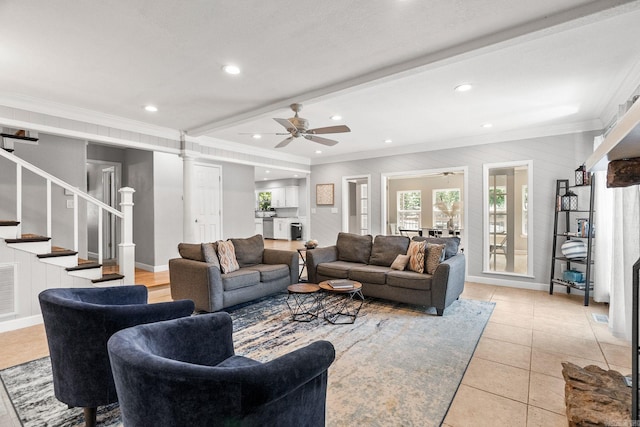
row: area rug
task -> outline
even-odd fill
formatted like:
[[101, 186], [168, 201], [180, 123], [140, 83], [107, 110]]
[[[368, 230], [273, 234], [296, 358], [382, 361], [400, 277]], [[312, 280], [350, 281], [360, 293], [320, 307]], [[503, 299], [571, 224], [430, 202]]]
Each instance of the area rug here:
[[[292, 321], [286, 304], [287, 294], [279, 294], [230, 311], [234, 324], [234, 341], [236, 353], [262, 361], [270, 360], [319, 339], [331, 341], [336, 350], [336, 360], [330, 368], [327, 401], [327, 426], [438, 426], [442, 423], [481, 335], [494, 307], [493, 303], [470, 300], [455, 301], [440, 318], [434, 314], [436, 310], [368, 298], [353, 324], [332, 325], [319, 318], [308, 323]], [[54, 398], [49, 359], [44, 358], [0, 371], [0, 377], [24, 426], [68, 426], [83, 425], [82, 409], [69, 409]], [[120, 426], [119, 411], [117, 404], [99, 409], [98, 426]]]

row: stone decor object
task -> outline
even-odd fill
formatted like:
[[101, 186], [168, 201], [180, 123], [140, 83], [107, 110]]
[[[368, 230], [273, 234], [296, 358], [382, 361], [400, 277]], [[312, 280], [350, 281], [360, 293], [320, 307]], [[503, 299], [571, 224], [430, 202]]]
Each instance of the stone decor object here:
[[568, 424], [571, 427], [631, 425], [631, 389], [627, 386], [623, 375], [616, 371], [612, 370], [607, 371], [595, 365], [590, 365], [583, 368], [569, 362], [562, 362], [565, 382], [565, 399]]

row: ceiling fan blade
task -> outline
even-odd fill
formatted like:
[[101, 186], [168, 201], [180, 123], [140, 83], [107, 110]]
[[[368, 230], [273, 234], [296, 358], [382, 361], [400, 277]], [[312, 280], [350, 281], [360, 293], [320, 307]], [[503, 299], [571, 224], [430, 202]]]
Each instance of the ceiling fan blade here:
[[292, 136], [285, 139], [275, 146], [274, 148], [281, 148], [286, 146], [295, 138]]
[[318, 143], [329, 146], [337, 145], [338, 141], [312, 135], [304, 135], [304, 138], [312, 141]]
[[338, 126], [333, 126], [311, 129], [308, 130], [304, 133], [311, 134], [317, 134], [340, 133], [349, 132], [351, 131], [349, 127], [345, 125], [336, 125]]
[[289, 120], [285, 119], [277, 118], [275, 118], [273, 119], [287, 129], [287, 131], [291, 132], [295, 132], [297, 129]]

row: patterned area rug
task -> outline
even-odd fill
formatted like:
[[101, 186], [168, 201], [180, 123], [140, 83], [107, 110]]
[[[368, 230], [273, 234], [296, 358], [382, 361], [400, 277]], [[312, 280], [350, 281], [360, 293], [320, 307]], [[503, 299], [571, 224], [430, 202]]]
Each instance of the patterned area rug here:
[[[327, 402], [327, 426], [439, 426], [443, 420], [481, 335], [494, 307], [493, 303], [469, 300], [459, 300], [452, 304], [441, 318], [435, 315], [436, 310], [367, 298], [354, 324], [332, 325], [320, 319], [305, 323], [291, 321], [285, 294], [279, 294], [233, 310], [235, 352], [261, 361], [267, 361], [319, 339], [331, 341], [336, 349], [336, 359], [330, 369]], [[69, 409], [54, 398], [49, 358], [44, 358], [0, 371], [0, 377], [24, 426], [70, 426], [83, 425], [82, 409]], [[118, 405], [108, 407], [99, 408], [98, 426], [120, 426]]]

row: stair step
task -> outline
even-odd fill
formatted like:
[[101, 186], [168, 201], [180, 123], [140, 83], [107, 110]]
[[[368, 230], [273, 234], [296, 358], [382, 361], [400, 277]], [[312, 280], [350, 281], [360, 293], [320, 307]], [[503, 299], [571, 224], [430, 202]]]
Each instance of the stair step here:
[[111, 273], [109, 274], [104, 274], [101, 279], [96, 279], [92, 280], [92, 283], [99, 283], [114, 280], [119, 280], [124, 278], [124, 276], [120, 274], [115, 273]]
[[99, 268], [103, 265], [102, 264], [96, 263], [83, 263], [76, 266], [66, 268], [66, 271], [79, 271], [88, 269]]
[[44, 254], [38, 254], [37, 257], [42, 259], [43, 258], [51, 258], [68, 256], [72, 256], [77, 254], [78, 252], [70, 250], [55, 250], [51, 252]]
[[[20, 238], [10, 239], [5, 239], [6, 243], [24, 243], [43, 242], [47, 242], [51, 240], [51, 238], [49, 237], [40, 236], [26, 235], [22, 235], [24, 236]], [[27, 236], [29, 237], [24, 237]]]
[[16, 226], [20, 224], [20, 222], [19, 221], [7, 220], [0, 220], [0, 226]]

